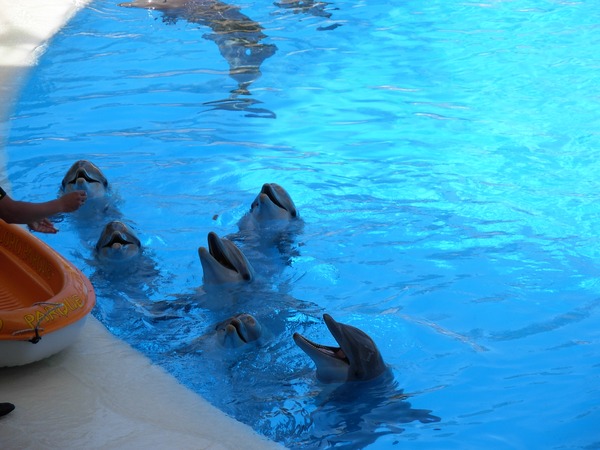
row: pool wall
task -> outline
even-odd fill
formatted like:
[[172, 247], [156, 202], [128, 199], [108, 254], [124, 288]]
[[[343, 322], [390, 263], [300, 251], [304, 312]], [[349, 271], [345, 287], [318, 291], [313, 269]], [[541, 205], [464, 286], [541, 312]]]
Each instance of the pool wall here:
[[[127, 448], [228, 449], [232, 448], [259, 449], [284, 448], [257, 434], [249, 427], [231, 418], [185, 387], [142, 355], [110, 334], [94, 317], [90, 316], [78, 341], [61, 353], [45, 360], [26, 366], [0, 369], [0, 402], [10, 402], [16, 404], [16, 410], [0, 419], [0, 448], [103, 448]], [[0, 0], [0, 184], [9, 192], [5, 146], [9, 130], [9, 116], [29, 71], [43, 52], [49, 40], [77, 11], [89, 2], [82, 0], [22, 0], [16, 1]]]

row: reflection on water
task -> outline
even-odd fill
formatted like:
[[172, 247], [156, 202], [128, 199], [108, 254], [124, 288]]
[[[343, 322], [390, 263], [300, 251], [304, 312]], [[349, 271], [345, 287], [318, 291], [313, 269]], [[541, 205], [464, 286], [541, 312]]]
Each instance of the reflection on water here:
[[204, 102], [203, 105], [209, 107], [208, 111], [213, 110], [221, 110], [237, 112], [244, 112], [246, 117], [272, 118], [276, 118], [275, 113], [265, 108], [255, 106], [263, 103], [258, 100], [250, 98], [240, 98], [233, 94], [231, 97], [226, 99], [207, 102]]
[[120, 6], [153, 9], [163, 11], [163, 21], [168, 24], [172, 24], [181, 19], [211, 28], [212, 32], [203, 36], [214, 42], [229, 65], [229, 75], [237, 82], [238, 87], [232, 91], [230, 98], [204, 103], [214, 109], [241, 111], [247, 111], [251, 117], [275, 118], [274, 114], [263, 108], [258, 108], [252, 105], [260, 102], [238, 97], [240, 95], [251, 95], [249, 88], [251, 84], [261, 76], [261, 64], [268, 58], [274, 55], [277, 49], [275, 45], [262, 43], [267, 36], [262, 32], [263, 28], [260, 24], [241, 12], [238, 6], [233, 5], [214, 0], [204, 1], [185, 0], [153, 1], [138, 0], [128, 3], [121, 3]]

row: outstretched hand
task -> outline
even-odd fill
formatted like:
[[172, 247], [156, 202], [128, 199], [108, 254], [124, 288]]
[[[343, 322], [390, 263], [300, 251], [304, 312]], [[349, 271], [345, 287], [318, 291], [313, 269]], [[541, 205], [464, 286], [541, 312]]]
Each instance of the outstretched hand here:
[[44, 219], [29, 223], [28, 226], [31, 230], [43, 233], [56, 234], [58, 231], [54, 226], [52, 222], [48, 219]]

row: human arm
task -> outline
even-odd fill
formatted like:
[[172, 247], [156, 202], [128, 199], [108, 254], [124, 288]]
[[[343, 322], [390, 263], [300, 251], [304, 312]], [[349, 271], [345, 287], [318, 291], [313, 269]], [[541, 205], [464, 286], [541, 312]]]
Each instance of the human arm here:
[[75, 211], [84, 203], [87, 197], [85, 191], [75, 191], [64, 195], [59, 198], [45, 202], [38, 203], [19, 201], [12, 199], [8, 194], [0, 199], [0, 217], [8, 223], [29, 224], [32, 229], [42, 232], [57, 232], [46, 218], [55, 214]]

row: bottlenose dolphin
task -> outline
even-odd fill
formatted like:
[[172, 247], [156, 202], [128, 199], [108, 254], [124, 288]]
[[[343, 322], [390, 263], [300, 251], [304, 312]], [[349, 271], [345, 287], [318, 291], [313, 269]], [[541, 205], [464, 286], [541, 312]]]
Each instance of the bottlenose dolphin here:
[[292, 221], [299, 218], [299, 214], [291, 197], [285, 189], [276, 183], [264, 183], [260, 192], [251, 204], [250, 209], [240, 220], [238, 226], [242, 232], [263, 228], [269, 228], [285, 226]]
[[72, 165], [63, 178], [61, 186], [63, 193], [68, 193], [73, 191], [82, 190], [86, 191], [89, 198], [100, 197], [104, 196], [108, 188], [108, 181], [100, 169], [94, 164], [86, 160], [79, 160]]
[[389, 370], [373, 340], [366, 333], [352, 326], [336, 322], [330, 315], [324, 313], [323, 318], [329, 330], [339, 345], [338, 347], [320, 345], [309, 340], [297, 332], [293, 336], [295, 343], [314, 361], [317, 368], [317, 378], [321, 381], [327, 383], [341, 383], [349, 381], [364, 381], [373, 379]]
[[215, 326], [218, 340], [224, 347], [234, 348], [242, 346], [250, 342], [255, 341], [261, 337], [262, 331], [262, 326], [254, 316], [246, 313], [242, 313], [226, 319]]
[[234, 243], [227, 239], [221, 238], [214, 232], [208, 233], [208, 248], [204, 247], [199, 247], [198, 252], [204, 275], [204, 284], [218, 284], [248, 282], [253, 280], [254, 276], [254, 272], [252, 267], [245, 256], [241, 251]]
[[[267, 36], [262, 32], [263, 28], [260, 24], [241, 12], [240, 7], [217, 0], [134, 0], [130, 2], [119, 3], [120, 7], [134, 8], [142, 8], [164, 12], [163, 21], [167, 23], [174, 23], [179, 18], [210, 28], [213, 33], [202, 36], [216, 43], [220, 52], [230, 66], [230, 75], [238, 84], [238, 88], [232, 91], [233, 96], [229, 100], [237, 99], [237, 94], [250, 95], [249, 85], [261, 76], [260, 67], [264, 60], [272, 56], [276, 51], [275, 45], [261, 43]], [[245, 110], [247, 105], [245, 101], [235, 102], [238, 109]], [[268, 113], [265, 117], [274, 117], [274, 113], [264, 110]], [[253, 108], [248, 108], [251, 113]]]
[[141, 242], [131, 228], [124, 223], [119, 221], [112, 221], [105, 225], [100, 237], [95, 246], [96, 252], [100, 259], [115, 261], [120, 261], [129, 259], [139, 254], [141, 250]]

